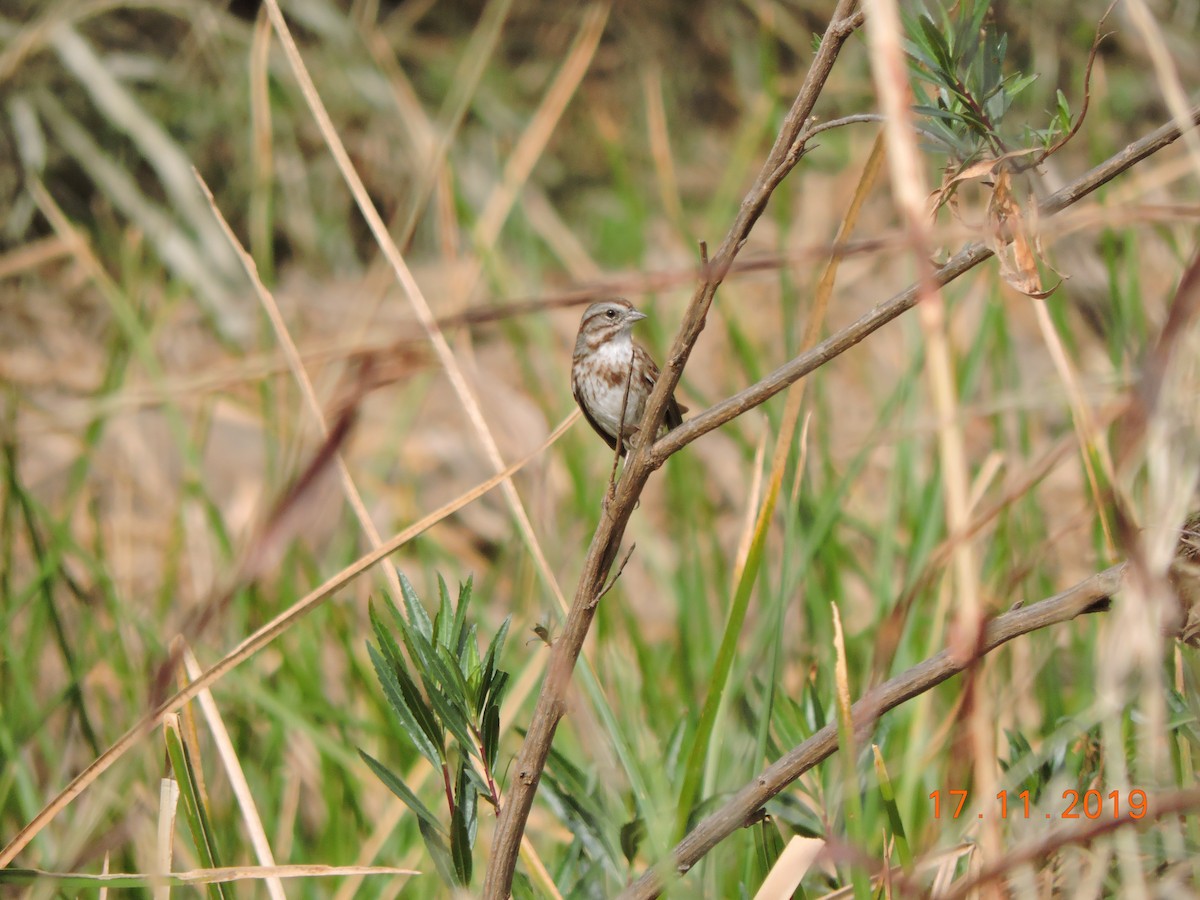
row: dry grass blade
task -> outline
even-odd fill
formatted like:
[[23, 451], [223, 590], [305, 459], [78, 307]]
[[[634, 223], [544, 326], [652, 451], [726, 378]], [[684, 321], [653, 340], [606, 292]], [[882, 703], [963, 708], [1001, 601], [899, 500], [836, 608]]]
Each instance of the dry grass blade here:
[[[155, 849], [155, 860], [160, 873], [170, 873], [175, 833], [175, 827], [181, 791], [177, 780], [173, 777], [165, 776], [160, 781], [160, 786]], [[154, 895], [156, 900], [169, 897], [169, 887], [164, 885], [156, 888]]]
[[244, 335], [250, 323], [231, 300], [224, 280], [207, 265], [207, 258], [200, 245], [172, 214], [145, 194], [136, 180], [52, 94], [42, 93], [37, 96], [37, 105], [44, 119], [59, 142], [79, 164], [100, 190], [118, 209], [141, 229], [171, 272], [195, 289], [204, 308], [229, 335]]
[[[373, 235], [415, 311], [416, 315], [466, 412], [469, 420], [492, 465], [499, 471], [505, 468], [500, 452], [476, 398], [425, 297], [369, 196], [365, 186], [357, 173], [307, 70], [276, 0], [267, 0], [267, 9], [286, 56], [324, 139], [334, 159]], [[505, 479], [502, 488], [521, 533], [547, 586], [553, 591], [560, 605], [565, 608], [565, 600], [542, 550], [526, 511], [513, 483]]]
[[[452, 87], [436, 124], [425, 119], [419, 102], [404, 103], [411, 113], [409, 119], [419, 118], [419, 127], [427, 155], [417, 189], [413, 193], [397, 242], [402, 248], [408, 244], [447, 160], [450, 149], [470, 106], [470, 102], [483, 77], [487, 62], [492, 58], [504, 24], [510, 13], [513, 0], [490, 0], [482, 14], [462, 57], [451, 83]], [[390, 48], [381, 45], [381, 40], [367, 40], [381, 63], [390, 56]], [[404, 77], [398, 66], [390, 64], [385, 67], [393, 72], [393, 80]]]
[[796, 889], [826, 845], [824, 840], [804, 837], [797, 835], [792, 837], [777, 860], [756, 894], [754, 900], [784, 900], [792, 897]]
[[[323, 439], [328, 439], [330, 429], [303, 361], [274, 298], [261, 280], [254, 260], [241, 244], [218, 207], [210, 190], [199, 173], [195, 172], [199, 185], [224, 236], [236, 254], [271, 324], [288, 365], [304, 399], [310, 415], [316, 424]], [[368, 512], [343, 456], [339, 451], [333, 458], [345, 497], [373, 550], [381, 545], [382, 539]], [[393, 597], [402, 596], [399, 578], [393, 566], [385, 563], [382, 568]]]
[[[498, 44], [514, 0], [489, 0], [462, 54], [436, 121], [431, 120], [384, 34], [373, 29], [361, 36], [383, 74], [388, 78], [401, 119], [406, 127], [416, 157], [420, 160], [418, 182], [412, 193], [394, 243], [406, 253], [435, 188], [439, 195], [439, 211], [447, 221], [454, 214], [447, 210], [452, 170], [447, 161]], [[384, 293], [380, 292], [358, 312], [355, 345], [361, 344], [368, 334]], [[373, 263], [369, 283], [391, 281], [385, 266]], [[448, 221], [445, 228], [453, 230]]]
[[[356, 417], [357, 400], [354, 405], [345, 406], [306, 466], [278, 499], [267, 518], [251, 537], [231, 583], [192, 611], [180, 631], [195, 643], [212, 623], [220, 617], [232, 602], [239, 588], [256, 580], [276, 568], [287, 547], [308, 523], [307, 513], [313, 499], [319, 495], [318, 487], [348, 439]], [[151, 686], [151, 705], [157, 705], [165, 695], [172, 675], [177, 670], [184, 643], [173, 644], [166, 660], [159, 667]]]
[[39, 267], [47, 263], [68, 255], [72, 252], [69, 243], [59, 236], [55, 235], [33, 241], [0, 255], [0, 280], [16, 276]]
[[[1128, 6], [1129, 13], [1135, 24], [1141, 32], [1156, 73], [1167, 106], [1178, 125], [1183, 126], [1189, 119], [1188, 97], [1182, 83], [1178, 69], [1169, 51], [1159, 22], [1144, 0], [1131, 0]], [[1200, 135], [1190, 131], [1183, 139], [1195, 174], [1200, 175]]]
[[[917, 271], [918, 316], [924, 338], [926, 369], [938, 422], [939, 461], [941, 465], [947, 528], [953, 534], [964, 533], [968, 523], [969, 476], [955, 385], [956, 378], [948, 341], [944, 301], [932, 266], [925, 198], [928, 192], [913, 125], [912, 99], [900, 37], [904, 33], [896, 0], [874, 0], [866, 25], [874, 85], [884, 114], [892, 192], [906, 228]], [[961, 540], [956, 546], [953, 563], [956, 592], [959, 602], [951, 645], [964, 660], [972, 656], [984, 618], [979, 598], [978, 569], [971, 541]], [[986, 795], [989, 781], [979, 786]]]
[[268, 879], [321, 878], [365, 875], [378, 876], [409, 876], [423, 874], [417, 870], [389, 867], [336, 866], [317, 865], [290, 865], [270, 867], [237, 866], [174, 872], [169, 875], [158, 875], [147, 873], [112, 873], [91, 875], [43, 871], [38, 869], [10, 869], [0, 875], [0, 882], [32, 884], [38, 881], [64, 881], [81, 886], [139, 887], [154, 886], [169, 890], [172, 886], [207, 885]]
[[1114, 466], [1106, 443], [1087, 404], [1083, 390], [1043, 299], [1033, 298], [1034, 308], [1039, 327], [1051, 358], [1067, 392], [1072, 412], [1072, 421], [1094, 506], [1104, 535], [1110, 558], [1115, 554], [1114, 543], [1092, 458], [1094, 452], [1103, 466], [1107, 482], [1112, 485], [1114, 478]]
[[[255, 800], [238, 759], [237, 753], [216, 703], [210, 691], [206, 689], [200, 692], [197, 698], [238, 805], [259, 865], [267, 869], [276, 868], [276, 863], [259, 814]], [[285, 896], [282, 884], [277, 875], [263, 876], [264, 885], [269, 896], [276, 900], [284, 900]], [[190, 648], [183, 651], [183, 663], [189, 679], [197, 680], [203, 672]]]
[[[565, 56], [565, 61], [527, 129], [523, 132], [505, 167], [501, 183], [489, 198], [475, 226], [476, 241], [484, 248], [492, 248], [515, 202], [518, 191], [528, 178], [536, 161], [542, 153], [566, 107], [591, 63], [608, 19], [611, 4], [607, 2], [591, 3], [586, 7], [575, 39]], [[482, 270], [482, 262], [477, 262], [476, 274]], [[474, 278], [468, 278], [468, 285], [473, 287]]]

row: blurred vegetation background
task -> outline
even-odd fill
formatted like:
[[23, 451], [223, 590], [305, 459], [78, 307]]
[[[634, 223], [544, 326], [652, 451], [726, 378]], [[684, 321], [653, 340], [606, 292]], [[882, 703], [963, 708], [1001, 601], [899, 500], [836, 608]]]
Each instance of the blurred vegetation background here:
[[[153, 677], [181, 630], [205, 665], [370, 548], [334, 477], [304, 506], [303, 525], [267, 577], [241, 585], [236, 572], [253, 533], [321, 440], [274, 332], [191, 170], [205, 182], [277, 301], [322, 403], [335, 408], [368, 356], [382, 385], [366, 396], [344, 460], [378, 531], [387, 538], [495, 472], [344, 182], [258, 3], [164, 0], [7, 1], [0, 12], [0, 431], [0, 837], [5, 842], [151, 705]], [[694, 284], [698, 240], [719, 243], [798, 89], [832, 4], [798, 0], [562, 4], [535, 0], [286, 0], [281, 6], [342, 143], [449, 338], [505, 462], [530, 454], [572, 410], [568, 364], [579, 312], [589, 297], [621, 292], [651, 315], [639, 334], [661, 360]], [[834, 716], [832, 605], [843, 619], [853, 696], [942, 649], [953, 605], [935, 414], [924, 383], [922, 332], [908, 315], [806, 379], [804, 439], [796, 437], [712, 746], [704, 759], [700, 814]], [[945, 290], [974, 512], [1000, 505], [976, 536], [979, 592], [993, 612], [1052, 594], [1121, 559], [1083, 462], [1091, 459], [1109, 488], [1103, 449], [1078, 445], [1069, 370], [1105, 444], [1112, 405], [1136, 378], [1196, 242], [1197, 164], [1180, 141], [1100, 191], [1043, 248], [1064, 283], [1047, 303], [1064, 370], [1030, 300], [1009, 289], [989, 262]], [[674, 456], [650, 485], [625, 539], [637, 549], [597, 616], [587, 660], [528, 829], [549, 881], [523, 863], [517, 890], [544, 896], [609, 896], [676, 841], [676, 803], [784, 404], [780, 397]], [[443, 790], [390, 714], [367, 654], [369, 599], [391, 589], [377, 566], [218, 682], [213, 692], [276, 862], [407, 866], [425, 875], [288, 881], [295, 896], [443, 896], [414, 818], [361, 761], [359, 747], [404, 776], [433, 809]], [[1118, 610], [1023, 638], [986, 658], [975, 686], [995, 721], [999, 786], [1034, 792], [1034, 813], [994, 823], [1006, 848], [1060, 825], [1064, 789], [1167, 791], [1194, 785], [1198, 712], [1195, 651], [1134, 632], [1139, 616]], [[612, 456], [578, 423], [514, 478], [545, 572], [499, 489], [444, 519], [390, 557], [433, 609], [439, 582], [474, 581], [473, 619], [485, 643], [511, 615], [499, 767], [502, 783], [530, 712], [553, 634], [599, 513]], [[827, 762], [768, 805], [769, 818], [725, 841], [678, 889], [679, 896], [752, 896], [792, 834], [845, 839], [845, 793], [862, 792], [864, 852], [877, 862], [893, 853], [898, 824], [927, 885], [966, 876], [983, 827], [973, 816], [935, 818], [930, 793], [972, 786], [959, 741], [962, 683], [958, 678], [883, 718], [862, 748], [857, 786]], [[696, 412], [756, 380], [797, 353], [818, 277], [879, 128], [860, 124], [826, 132], [776, 193], [742, 257], [760, 263], [722, 286], [679, 393]], [[1091, 109], [1078, 136], [1029, 182], [1043, 196], [1166, 120], [1163, 58], [1187, 90], [1200, 78], [1195, 3], [1153, 3], [1154, 45], [1124, 3], [1115, 9], [1092, 76]], [[38, 833], [16, 864], [60, 872], [156, 871], [159, 781], [169, 770], [157, 731]], [[1036, 894], [1119, 893], [1138, 881], [1194, 890], [1200, 827], [1194, 815], [1058, 853], [1013, 877]], [[1085, 61], [1104, 5], [1010, 2], [992, 10], [1013, 70], [1037, 75], [1008, 118], [1042, 128], [1062, 92], [1079, 111]], [[885, 178], [871, 191], [854, 237], [884, 240], [844, 260], [823, 331], [840, 329], [915, 277]], [[1140, 470], [1125, 484], [1138, 525], [1169, 546], [1196, 483], [1194, 380], [1175, 387], [1164, 468]], [[210, 728], [197, 720], [190, 749], [221, 862], [248, 865], [255, 857]], [[817, 108], [822, 119], [877, 110], [862, 35], [849, 41]], [[958, 214], [937, 219], [940, 256], [976, 236], [987, 197], [964, 190]], [[847, 883], [857, 860], [848, 851], [813, 869], [803, 884], [810, 897]], [[173, 842], [176, 870], [200, 865], [189, 825]], [[868, 743], [878, 745], [896, 800], [882, 798]], [[481, 808], [477, 855], [485, 861], [494, 816]], [[27, 889], [35, 896], [75, 895], [47, 880]], [[945, 158], [929, 152], [928, 178], [937, 185]], [[232, 587], [207, 629], [191, 628]]]

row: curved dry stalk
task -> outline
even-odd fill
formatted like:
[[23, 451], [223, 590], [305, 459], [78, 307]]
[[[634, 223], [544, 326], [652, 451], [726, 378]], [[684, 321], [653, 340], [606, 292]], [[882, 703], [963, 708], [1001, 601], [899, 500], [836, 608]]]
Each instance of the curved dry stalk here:
[[[695, 827], [675, 848], [669, 861], [651, 869], [619, 896], [624, 900], [642, 900], [658, 896], [666, 884], [666, 878], [682, 875], [729, 834], [754, 820], [765, 803], [838, 749], [837, 724], [831, 723], [775, 762]], [[1013, 638], [1096, 611], [1097, 603], [1120, 589], [1125, 571], [1123, 563], [1088, 578], [1064, 592], [1034, 604], [1012, 610], [987, 624], [978, 656], [985, 655]], [[974, 664], [977, 660], [957, 661], [949, 650], [944, 650], [865, 694], [851, 709], [856, 732], [869, 729], [880, 715], [931, 689]]]
[[[478, 401], [427, 300], [371, 199], [346, 150], [319, 95], [292, 36], [277, 0], [266, 0], [266, 9], [286, 57], [323, 138], [357, 205], [385, 258], [392, 269], [449, 380], [480, 443], [495, 471], [505, 470], [505, 464]], [[562, 605], [565, 601], [553, 571], [549, 565], [514, 482], [510, 479], [502, 481], [501, 488], [521, 536], [534, 560], [537, 571]]]
[[[640, 443], [628, 457], [624, 473], [596, 528], [563, 630], [553, 646], [547, 672], [524, 743], [515, 763], [514, 777], [497, 826], [484, 886], [484, 897], [500, 900], [509, 896], [521, 840], [557, 725], [566, 711], [565, 700], [571, 677], [595, 612], [597, 600], [617, 554], [628, 520], [649, 476], [666, 457], [655, 457], [648, 441]], [[804, 128], [843, 44], [863, 22], [862, 13], [854, 13], [855, 0], [839, 0], [807, 77], [752, 188], [745, 197], [734, 222], [711, 262], [703, 266], [701, 283], [697, 287], [639, 426], [640, 434], [656, 434], [662, 422], [666, 407], [703, 325], [713, 297], [779, 183], [794, 167], [804, 151]]]
[[[273, 296], [261, 279], [256, 262], [237, 237], [218, 205], [207, 183], [197, 169], [193, 169], [193, 174], [222, 233], [237, 257], [260, 302], [275, 333], [279, 347], [322, 438], [328, 439], [330, 427], [298, 348]], [[383, 544], [383, 539], [368, 512], [359, 490], [343, 454], [338, 450], [334, 461], [343, 492], [354, 515], [373, 549], [377, 549]], [[394, 566], [388, 564], [383, 566], [383, 573], [393, 597], [403, 595], [398, 574]]]

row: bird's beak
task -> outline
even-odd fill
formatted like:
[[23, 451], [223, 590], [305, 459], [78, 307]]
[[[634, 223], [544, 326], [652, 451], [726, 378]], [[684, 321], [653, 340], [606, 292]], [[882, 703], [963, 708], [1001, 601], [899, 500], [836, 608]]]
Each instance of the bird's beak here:
[[634, 323], [647, 318], [647, 315], [637, 310], [630, 310], [626, 315], [627, 321]]

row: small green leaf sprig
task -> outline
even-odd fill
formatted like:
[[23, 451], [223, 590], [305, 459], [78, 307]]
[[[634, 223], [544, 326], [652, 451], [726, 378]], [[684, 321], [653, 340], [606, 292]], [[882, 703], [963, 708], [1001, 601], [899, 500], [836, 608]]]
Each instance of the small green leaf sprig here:
[[473, 868], [472, 854], [477, 830], [479, 797], [499, 810], [500, 796], [494, 776], [499, 742], [500, 710], [510, 675], [496, 667], [511, 623], [507, 617], [481, 657], [476, 626], [467, 624], [466, 614], [472, 594], [471, 581], [460, 586], [457, 603], [452, 606], [447, 586], [439, 576], [440, 605], [432, 621], [406, 577], [400, 576], [406, 617], [387, 596], [382, 614], [373, 602], [369, 615], [377, 644], [367, 645], [380, 685], [405, 734], [419, 753], [441, 772], [449, 816], [449, 827], [422, 802], [404, 780], [360, 748], [359, 753], [370, 768], [417, 816], [420, 832], [440, 875], [449, 884], [469, 886]]
[[[925, 119], [922, 129], [964, 164], [984, 155], [999, 156], [1012, 151], [1000, 131], [1003, 120], [1016, 98], [1036, 80], [1037, 76], [1005, 71], [1008, 38], [986, 19], [991, 4], [986, 0], [963, 0], [952, 9], [942, 8], [935, 15], [926, 9], [903, 15], [906, 38], [904, 45], [909, 58], [910, 79], [916, 102], [914, 110]], [[1070, 113], [1060, 93], [1056, 122], [1038, 141], [1048, 145], [1059, 132], [1057, 119], [1064, 116], [1069, 129]]]

